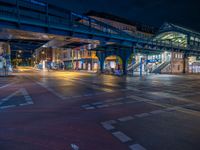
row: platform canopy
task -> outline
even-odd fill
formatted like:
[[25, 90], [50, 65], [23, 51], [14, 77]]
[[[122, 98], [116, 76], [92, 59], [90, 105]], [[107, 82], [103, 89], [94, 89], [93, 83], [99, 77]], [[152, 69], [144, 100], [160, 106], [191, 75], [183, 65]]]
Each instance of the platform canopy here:
[[170, 23], [164, 23], [161, 27], [156, 35], [154, 36], [154, 40], [161, 41], [163, 41], [169, 44], [171, 44], [177, 46], [188, 48], [189, 47], [200, 47], [200, 33], [174, 24]]

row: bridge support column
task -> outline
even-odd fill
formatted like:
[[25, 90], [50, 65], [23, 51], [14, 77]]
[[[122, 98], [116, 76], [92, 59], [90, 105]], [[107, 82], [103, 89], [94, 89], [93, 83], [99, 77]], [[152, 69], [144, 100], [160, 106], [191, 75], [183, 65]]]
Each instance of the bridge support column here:
[[123, 75], [127, 75], [127, 68], [128, 62], [127, 62], [130, 54], [132, 53], [129, 54], [128, 52], [124, 51], [125, 52], [121, 55], [122, 61], [122, 65], [123, 69], [122, 67], [123, 71]]
[[183, 72], [184, 74], [189, 72], [187, 71], [189, 70], [188, 67], [188, 61], [187, 54], [184, 54], [183, 59]]
[[100, 62], [100, 72], [103, 73], [104, 71], [104, 63], [105, 59], [101, 59]]
[[123, 59], [122, 62], [123, 60], [123, 65], [122, 63], [123, 69], [123, 75], [127, 75], [127, 59]]
[[100, 73], [103, 73], [104, 71], [104, 67], [105, 57], [105, 53], [103, 52], [99, 52], [98, 51], [97, 56], [99, 59], [99, 65], [100, 69], [99, 67], [100, 71], [99, 69]]

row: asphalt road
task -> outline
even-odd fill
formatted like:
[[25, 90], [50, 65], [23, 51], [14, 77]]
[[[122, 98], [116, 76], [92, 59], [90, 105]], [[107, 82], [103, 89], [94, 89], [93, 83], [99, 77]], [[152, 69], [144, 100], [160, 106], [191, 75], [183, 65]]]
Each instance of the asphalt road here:
[[200, 150], [200, 145], [199, 141], [200, 137], [200, 75], [151, 75], [142, 78], [136, 77], [119, 77], [79, 72], [53, 71], [47, 72], [43, 72], [32, 70], [28, 68], [21, 68], [20, 72], [16, 73], [11, 77], [4, 77], [0, 78], [0, 150], [129, 150]]

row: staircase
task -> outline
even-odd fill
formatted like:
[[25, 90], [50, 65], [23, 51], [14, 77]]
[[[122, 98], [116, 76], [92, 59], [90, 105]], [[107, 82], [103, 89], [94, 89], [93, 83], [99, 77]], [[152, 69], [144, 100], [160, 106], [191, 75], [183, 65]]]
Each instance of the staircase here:
[[140, 63], [134, 63], [136, 64], [132, 64], [127, 67], [127, 70], [128, 74], [133, 74], [133, 71], [137, 69], [139, 67]]
[[170, 62], [168, 61], [166, 62], [161, 63], [158, 67], [156, 67], [153, 71], [152, 69], [151, 73], [161, 73], [162, 70], [170, 64]]

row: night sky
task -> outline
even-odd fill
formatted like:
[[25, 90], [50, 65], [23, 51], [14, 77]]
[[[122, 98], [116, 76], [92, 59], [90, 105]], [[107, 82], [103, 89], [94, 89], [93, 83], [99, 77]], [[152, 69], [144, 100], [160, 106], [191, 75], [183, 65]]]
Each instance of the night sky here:
[[171, 22], [200, 32], [200, 1], [196, 0], [48, 0], [61, 6], [76, 12], [85, 13], [90, 10], [93, 10], [101, 12], [105, 12], [121, 17], [125, 18], [131, 21], [136, 22], [152, 25], [158, 27], [164, 22]]

